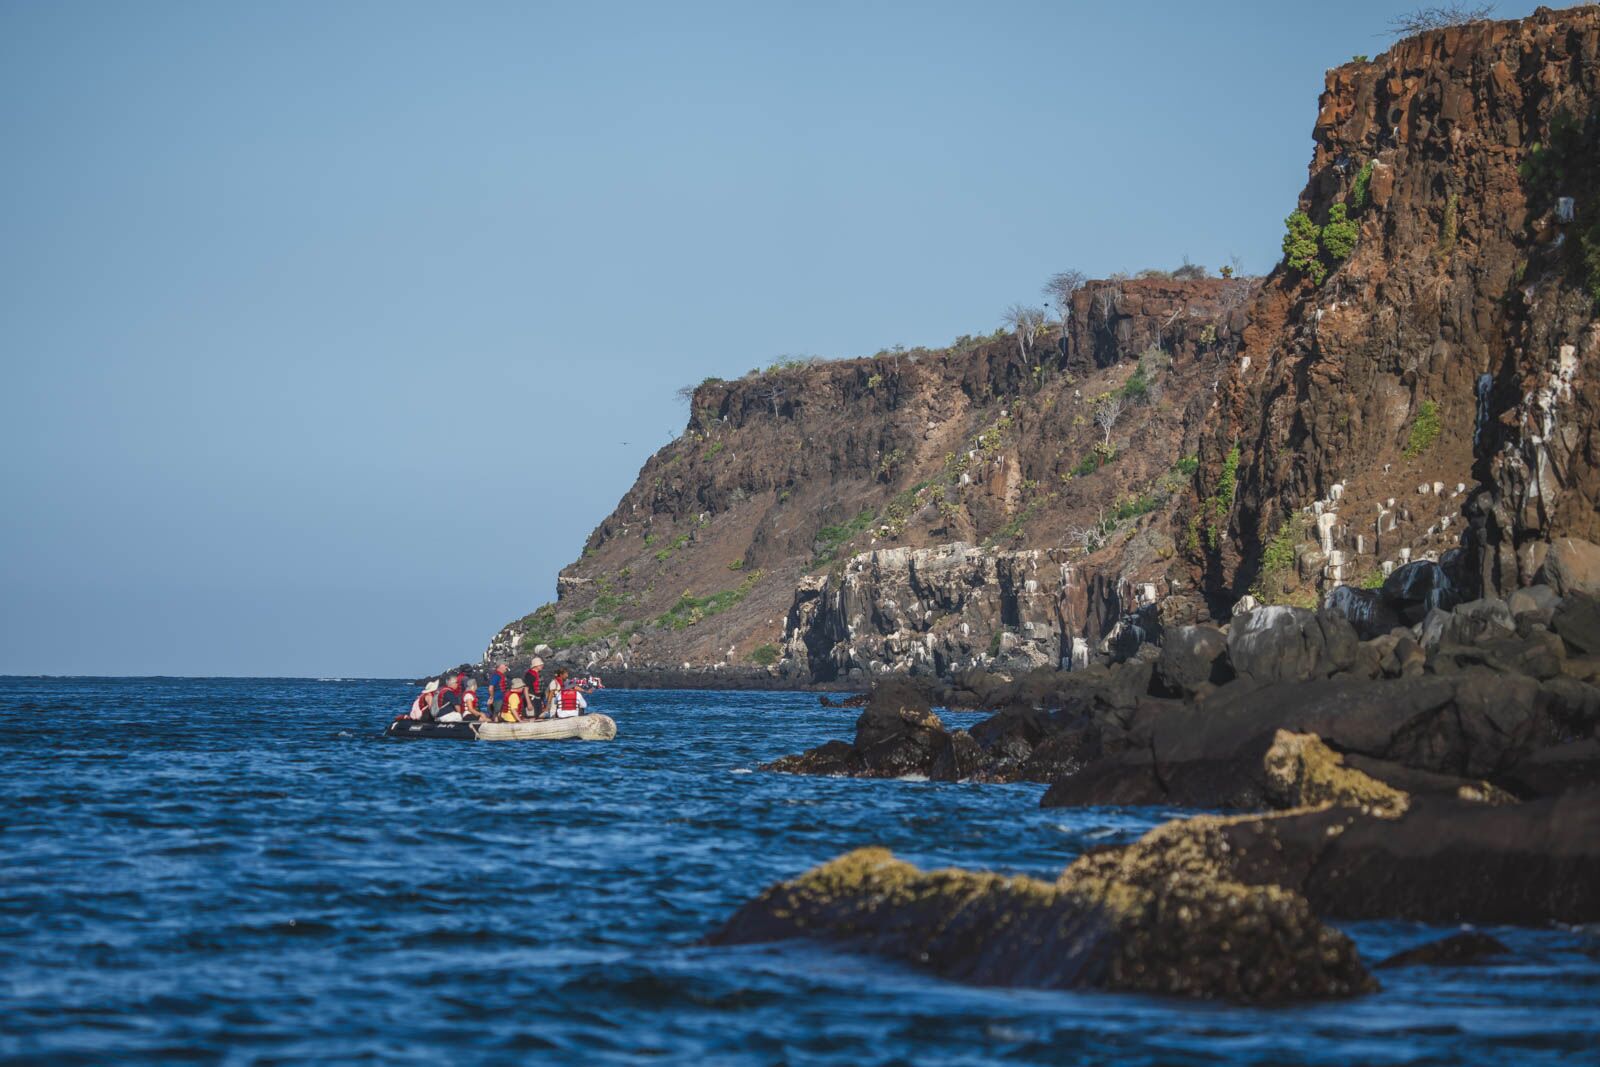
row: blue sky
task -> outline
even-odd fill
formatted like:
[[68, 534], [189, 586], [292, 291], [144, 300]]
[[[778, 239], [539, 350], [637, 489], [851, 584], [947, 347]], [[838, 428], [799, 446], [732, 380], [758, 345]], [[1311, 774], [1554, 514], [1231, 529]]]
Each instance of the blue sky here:
[[1324, 68], [1379, 50], [1395, 4], [978, 3], [59, 3], [0, 1], [0, 352], [7, 392], [0, 520], [0, 673], [412, 675], [478, 655], [496, 628], [553, 596], [555, 574], [685, 417], [673, 390], [711, 374], [733, 376], [785, 354], [853, 355], [994, 328], [1001, 310], [1065, 266], [1103, 273], [1240, 256], [1248, 270], [1267, 271], [1304, 176]]

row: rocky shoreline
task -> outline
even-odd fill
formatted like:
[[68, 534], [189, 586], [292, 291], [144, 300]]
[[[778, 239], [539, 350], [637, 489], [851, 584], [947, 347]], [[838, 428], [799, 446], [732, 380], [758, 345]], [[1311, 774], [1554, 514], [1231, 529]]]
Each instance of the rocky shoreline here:
[[[1600, 606], [1590, 571], [1569, 564], [1587, 553], [1566, 550], [1544, 584], [1447, 608], [1435, 584], [1422, 610], [1408, 600], [1427, 582], [1408, 574], [1373, 596], [1367, 617], [1417, 620], [1365, 638], [1340, 609], [1257, 608], [1224, 627], [1181, 626], [1120, 664], [1073, 672], [1035, 672], [1012, 679], [979, 672], [942, 687], [898, 677], [875, 684], [849, 740], [836, 740], [765, 765], [768, 771], [863, 777], [1049, 783], [1042, 806], [1151, 805], [1237, 810], [1165, 823], [1133, 844], [1081, 856], [1053, 883], [959, 871], [920, 872], [880, 851], [861, 850], [766, 891], [712, 937], [718, 944], [810, 936], [916, 963], [948, 977], [991, 984], [1127, 990], [1260, 1002], [1358, 995], [1378, 986], [1351, 943], [1323, 920], [1392, 918], [1438, 923], [1579, 924], [1600, 922]], [[951, 702], [999, 710], [968, 730], [948, 729], [932, 708]], [[1480, 945], [1439, 949], [1444, 961]]]

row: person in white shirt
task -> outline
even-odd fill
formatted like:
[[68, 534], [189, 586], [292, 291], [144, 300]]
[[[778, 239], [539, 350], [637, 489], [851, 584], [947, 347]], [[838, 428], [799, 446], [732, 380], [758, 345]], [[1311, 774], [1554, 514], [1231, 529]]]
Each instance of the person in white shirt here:
[[558, 718], [574, 717], [583, 713], [587, 707], [587, 702], [577, 686], [568, 677], [566, 668], [559, 668], [552, 680], [549, 693], [548, 713]]

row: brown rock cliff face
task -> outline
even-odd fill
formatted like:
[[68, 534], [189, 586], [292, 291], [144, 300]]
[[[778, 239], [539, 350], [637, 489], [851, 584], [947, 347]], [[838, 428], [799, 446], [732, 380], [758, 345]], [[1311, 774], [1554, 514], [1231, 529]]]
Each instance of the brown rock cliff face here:
[[[1177, 461], [1195, 451], [1217, 381], [1230, 361], [1254, 281], [1150, 278], [1091, 283], [1079, 293], [1064, 344], [1059, 326], [1045, 330], [1024, 355], [1015, 336], [999, 336], [946, 349], [771, 368], [734, 381], [708, 380], [694, 391], [686, 433], [649, 459], [634, 486], [591, 536], [580, 559], [561, 573], [558, 602], [506, 627], [489, 646], [488, 658], [527, 658], [539, 644], [582, 667], [638, 671], [709, 667], [780, 673], [799, 681], [827, 681], [885, 669], [943, 673], [981, 664], [1052, 665], [1071, 649], [1071, 637], [1097, 642], [1144, 593], [1167, 591], [1165, 572], [1176, 552], [1165, 530], [1189, 480]], [[1109, 434], [1094, 418], [1107, 397], [1120, 396], [1137, 372], [1144, 396], [1130, 395]], [[1072, 543], [1072, 531], [1099, 530], [1093, 543]]]
[[[1300, 205], [1318, 226], [1342, 203], [1360, 229], [1354, 249], [1319, 286], [1300, 272], [1280, 266], [1247, 310], [1242, 347], [1222, 386], [1226, 400], [1204, 446], [1193, 514], [1216, 508], [1215, 494], [1229, 451], [1238, 447], [1237, 491], [1220, 534], [1197, 552], [1214, 609], [1223, 610], [1261, 579], [1263, 548], [1278, 534], [1294, 544], [1320, 540], [1305, 515], [1319, 500], [1338, 512], [1331, 539], [1345, 582], [1358, 580], [1383, 566], [1447, 551], [1470, 524], [1482, 553], [1481, 579], [1501, 591], [1530, 580], [1540, 561], [1533, 544], [1563, 533], [1592, 538], [1598, 533], [1595, 404], [1597, 393], [1595, 304], [1583, 265], [1574, 255], [1596, 191], [1593, 170], [1568, 159], [1565, 177], [1544, 181], [1529, 172], [1564, 114], [1575, 117], [1582, 159], [1600, 137], [1600, 11], [1592, 8], [1537, 13], [1521, 21], [1476, 23], [1406, 39], [1375, 60], [1330, 71], [1315, 131], [1316, 147]], [[1575, 221], [1562, 222], [1558, 196], [1579, 197]]]

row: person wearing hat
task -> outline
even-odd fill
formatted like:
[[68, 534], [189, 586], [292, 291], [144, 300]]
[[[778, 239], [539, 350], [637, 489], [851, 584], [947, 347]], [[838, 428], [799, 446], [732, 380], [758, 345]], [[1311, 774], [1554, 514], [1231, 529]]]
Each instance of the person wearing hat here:
[[500, 710], [499, 722], [514, 723], [532, 717], [526, 682], [520, 677], [512, 680]]
[[542, 687], [542, 669], [545, 661], [535, 655], [523, 676], [523, 680], [526, 688], [536, 701], [541, 698], [544, 691]]
[[430, 717], [436, 693], [439, 687], [438, 679], [432, 679], [423, 688], [414, 702], [408, 714], [410, 720], [421, 721]]

